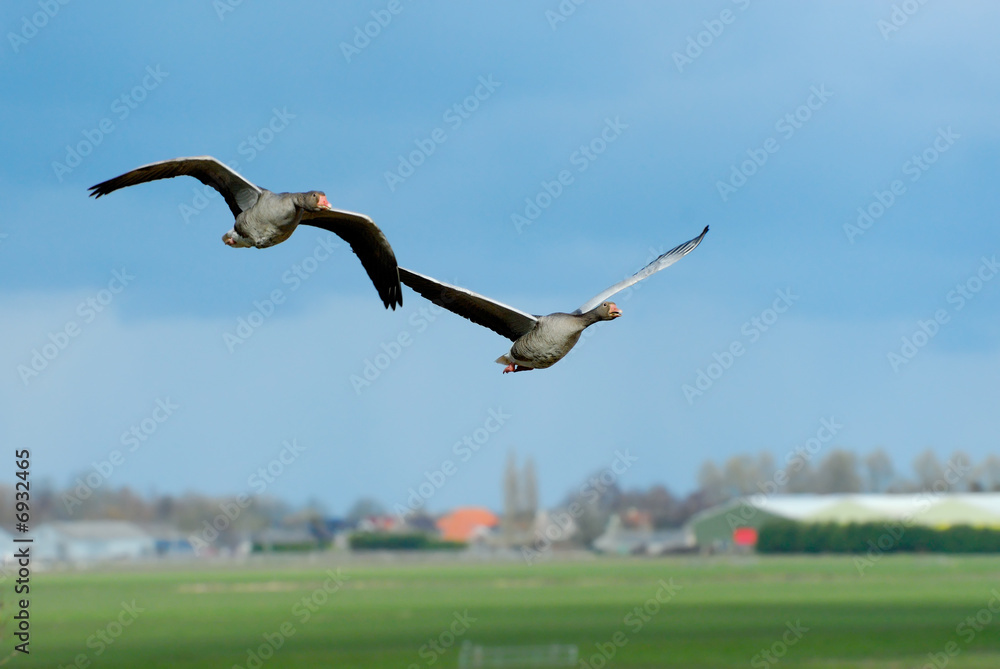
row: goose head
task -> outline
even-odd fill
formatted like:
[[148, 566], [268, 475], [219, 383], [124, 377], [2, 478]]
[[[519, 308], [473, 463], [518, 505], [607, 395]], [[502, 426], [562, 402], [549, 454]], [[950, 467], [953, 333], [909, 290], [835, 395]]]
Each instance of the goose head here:
[[623, 315], [621, 311], [614, 302], [604, 302], [595, 309], [600, 320], [613, 320]]
[[302, 193], [298, 199], [297, 205], [306, 210], [313, 212], [334, 210], [332, 206], [323, 192], [319, 191], [311, 191], [306, 193]]

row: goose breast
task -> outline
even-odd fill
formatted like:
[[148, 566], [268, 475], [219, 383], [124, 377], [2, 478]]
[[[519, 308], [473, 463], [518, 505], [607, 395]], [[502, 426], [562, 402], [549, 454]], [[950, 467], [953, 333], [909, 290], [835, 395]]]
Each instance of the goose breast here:
[[546, 368], [558, 362], [575, 346], [587, 324], [577, 316], [561, 313], [540, 317], [535, 328], [516, 341], [511, 348], [511, 356], [515, 359], [521, 361], [534, 368]]

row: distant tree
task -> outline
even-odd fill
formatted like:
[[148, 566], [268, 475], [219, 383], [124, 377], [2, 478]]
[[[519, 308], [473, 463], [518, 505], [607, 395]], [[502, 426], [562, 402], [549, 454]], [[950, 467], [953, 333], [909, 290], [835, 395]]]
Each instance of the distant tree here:
[[293, 526], [299, 526], [303, 525], [320, 528], [323, 527], [323, 521], [328, 515], [324, 504], [316, 496], [311, 496], [306, 502], [305, 506], [286, 515], [281, 521], [282, 524]]
[[974, 476], [984, 491], [993, 491], [1000, 492], [1000, 457], [995, 454], [991, 454], [984, 459], [980, 464], [976, 466]]
[[385, 514], [385, 508], [379, 501], [369, 497], [362, 497], [355, 502], [347, 512], [346, 519], [352, 522], [357, 522], [365, 518], [376, 516], [380, 516]]
[[766, 484], [774, 479], [777, 469], [773, 455], [770, 452], [762, 451], [758, 454], [756, 466], [756, 474], [757, 480], [752, 492], [769, 489]]
[[[36, 483], [31, 481], [31, 506], [32, 514], [40, 518], [47, 518], [53, 515], [59, 505], [59, 497], [57, 492], [52, 484], [50, 479], [46, 478], [42, 478]], [[13, 500], [15, 499], [12, 492], [8, 499]]]
[[722, 473], [713, 461], [709, 460], [703, 463], [699, 471], [698, 478], [699, 490], [708, 504], [712, 505], [721, 503], [729, 499], [725, 486], [725, 480]]
[[676, 525], [682, 525], [693, 516], [700, 511], [710, 508], [716, 505], [715, 503], [710, 503], [704, 493], [700, 490], [696, 490], [677, 502], [676, 521]]
[[914, 460], [913, 467], [916, 478], [916, 483], [920, 490], [926, 491], [934, 488], [935, 483], [944, 481], [944, 468], [931, 449], [926, 449]]
[[155, 512], [154, 510], [155, 519], [160, 522], [169, 522], [173, 520], [174, 515], [176, 508], [176, 503], [173, 497], [169, 495], [165, 495], [155, 501]]
[[676, 527], [682, 524], [676, 499], [665, 486], [656, 484], [650, 487], [647, 496], [647, 508], [652, 518], [654, 528]]
[[815, 479], [816, 475], [809, 461], [804, 459], [796, 459], [794, 463], [789, 466], [786, 471], [787, 477], [787, 483], [785, 487], [786, 493], [795, 494], [811, 493], [816, 491], [816, 483]]
[[329, 515], [329, 512], [324, 502], [315, 496], [310, 496], [306, 503], [304, 511], [308, 516], [319, 518], [323, 518]]
[[588, 478], [586, 482], [565, 498], [562, 508], [569, 510], [576, 526], [576, 532], [572, 539], [582, 546], [590, 546], [593, 541], [604, 533], [614, 509], [619, 507], [622, 494], [615, 481], [606, 486], [600, 482], [600, 477], [603, 472], [599, 472]]
[[864, 460], [865, 472], [865, 491], [875, 493], [882, 493], [886, 491], [894, 475], [894, 469], [890, 458], [882, 448], [879, 448], [866, 456]]
[[858, 473], [857, 457], [853, 452], [837, 449], [830, 452], [819, 464], [815, 477], [815, 492], [823, 494], [838, 493], [853, 493], [861, 491], [861, 479]]
[[727, 459], [724, 465], [723, 474], [726, 490], [728, 497], [736, 497], [757, 491], [757, 483], [761, 480], [756, 461], [749, 455], [737, 455]]
[[[975, 481], [975, 468], [972, 463], [970, 456], [962, 450], [955, 450], [948, 460], [946, 469], [951, 470], [952, 474], [944, 479], [945, 483], [948, 484], [951, 491], [968, 491], [973, 490]], [[951, 478], [954, 483], [949, 482], [947, 478]]]
[[676, 527], [682, 524], [686, 518], [684, 511], [676, 499], [664, 485], [655, 484], [647, 490], [632, 490], [621, 494], [612, 511], [624, 517], [631, 510], [636, 510], [649, 514], [652, 524], [656, 528]]

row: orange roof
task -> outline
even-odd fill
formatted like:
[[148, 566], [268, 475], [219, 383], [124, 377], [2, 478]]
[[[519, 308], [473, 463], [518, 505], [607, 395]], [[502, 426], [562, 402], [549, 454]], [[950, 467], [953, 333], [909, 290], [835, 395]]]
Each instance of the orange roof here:
[[472, 507], [463, 507], [455, 510], [438, 520], [437, 526], [444, 540], [453, 541], [468, 541], [479, 527], [495, 527], [499, 522], [498, 517], [487, 509]]

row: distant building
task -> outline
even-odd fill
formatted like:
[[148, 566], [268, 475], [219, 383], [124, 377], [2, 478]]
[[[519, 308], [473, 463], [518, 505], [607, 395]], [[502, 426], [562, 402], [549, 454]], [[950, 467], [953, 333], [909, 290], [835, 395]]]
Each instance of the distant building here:
[[695, 546], [694, 537], [687, 528], [672, 528], [656, 530], [648, 523], [642, 523], [636, 527], [627, 527], [617, 514], [612, 516], [604, 533], [593, 542], [592, 547], [599, 552], [611, 554], [636, 554], [659, 555], [690, 550]]
[[194, 557], [194, 550], [187, 535], [174, 526], [164, 523], [150, 523], [137, 526], [154, 541], [155, 555], [162, 557]]
[[40, 525], [34, 533], [33, 552], [38, 559], [55, 561], [84, 562], [143, 558], [154, 556], [156, 552], [156, 541], [136, 524], [124, 521], [98, 520], [94, 521], [55, 521]]
[[289, 552], [314, 550], [320, 548], [320, 541], [315, 534], [309, 527], [296, 527], [292, 528], [276, 527], [262, 530], [254, 534], [252, 540], [252, 549], [257, 552], [291, 551]]
[[487, 509], [474, 507], [466, 507], [456, 509], [437, 520], [437, 527], [443, 540], [452, 541], [470, 542], [488, 537], [499, 524], [499, 518], [493, 513]]
[[538, 512], [530, 531], [524, 535], [521, 545], [534, 547], [569, 548], [573, 546], [573, 538], [578, 533], [579, 527], [573, 514], [563, 507], [552, 510], [542, 510]]
[[323, 518], [312, 521], [310, 525], [310, 531], [316, 538], [321, 545], [329, 546], [342, 551], [348, 547], [349, 537], [355, 526], [352, 522], [342, 518]]
[[355, 529], [361, 532], [396, 532], [405, 531], [406, 527], [405, 521], [394, 515], [379, 515], [365, 517], [358, 521]]
[[405, 517], [405, 525], [410, 531], [421, 532], [430, 535], [434, 535], [438, 533], [437, 525], [435, 519], [431, 516], [425, 513], [414, 513]]
[[940, 527], [963, 525], [1000, 528], [1000, 493], [966, 493], [944, 494], [925, 492], [909, 494], [752, 495], [704, 510], [691, 518], [686, 526], [699, 547], [705, 550], [730, 550], [754, 534], [739, 531], [743, 528], [758, 529], [772, 520], [793, 520], [803, 522], [865, 523], [897, 522]]

